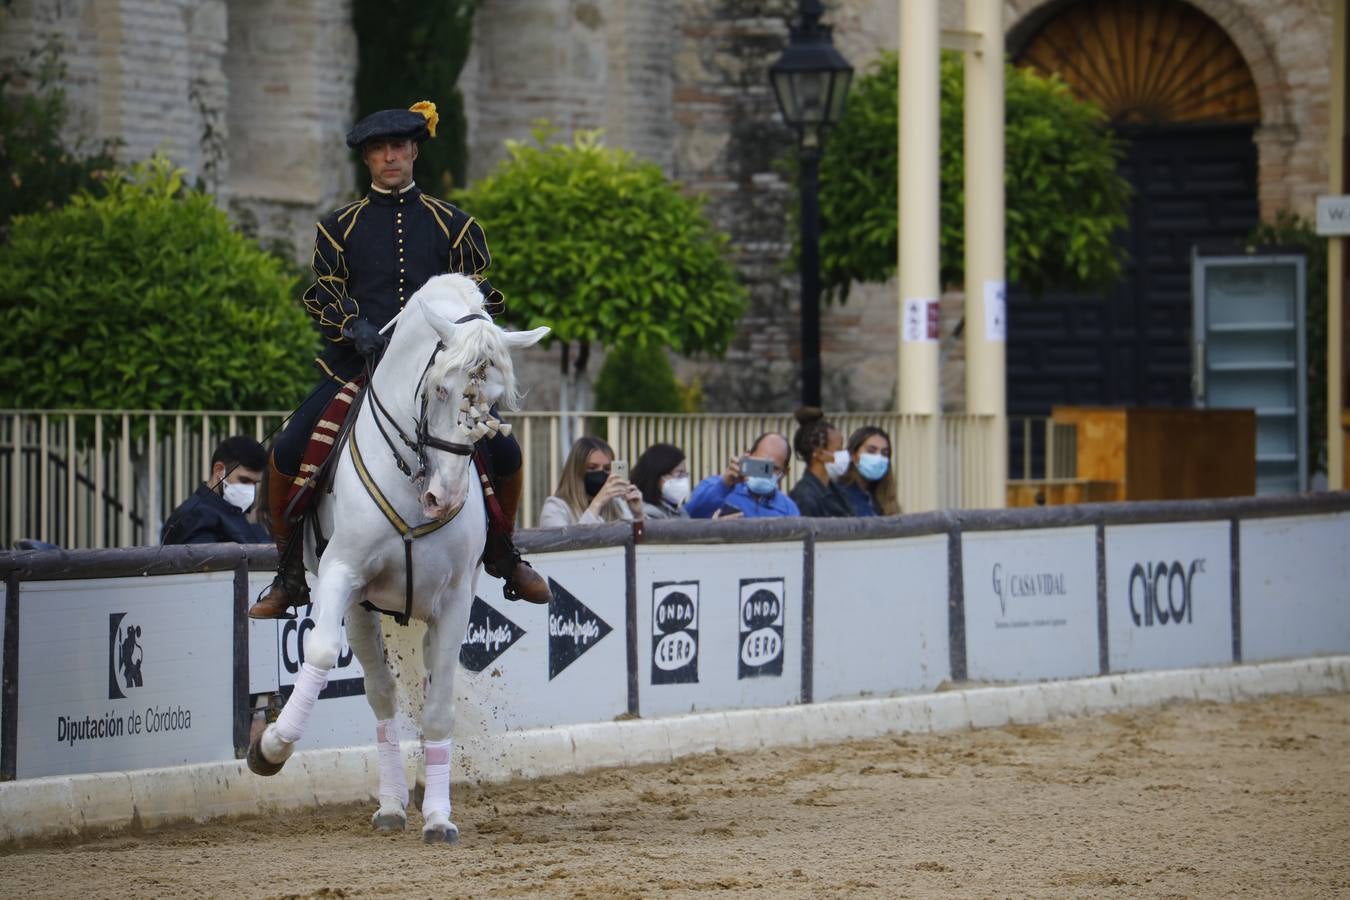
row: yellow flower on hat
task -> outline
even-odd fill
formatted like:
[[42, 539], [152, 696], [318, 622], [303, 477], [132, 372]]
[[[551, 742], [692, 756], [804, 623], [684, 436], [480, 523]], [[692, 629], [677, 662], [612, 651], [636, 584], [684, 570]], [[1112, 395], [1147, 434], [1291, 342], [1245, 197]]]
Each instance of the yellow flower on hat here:
[[439, 119], [435, 103], [431, 101], [422, 100], [410, 107], [411, 111], [419, 113], [426, 119], [428, 130], [430, 137], [434, 138], [436, 134], [436, 129]]

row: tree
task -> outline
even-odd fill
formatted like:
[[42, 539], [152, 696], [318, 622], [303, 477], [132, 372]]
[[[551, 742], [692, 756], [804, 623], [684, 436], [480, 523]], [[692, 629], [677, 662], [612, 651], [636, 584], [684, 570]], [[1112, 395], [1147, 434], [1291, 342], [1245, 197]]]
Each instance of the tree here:
[[9, 242], [0, 246], [0, 376], [9, 404], [34, 408], [272, 409], [294, 405], [314, 378], [311, 363], [318, 339], [298, 301], [298, 284], [277, 259], [234, 230], [208, 194], [183, 186], [183, 172], [160, 157], [109, 176], [96, 191], [82, 191], [63, 207], [14, 219]]
[[[1116, 172], [1120, 152], [1097, 107], [1075, 98], [1062, 81], [1008, 65], [1005, 71], [1006, 136], [1006, 264], [1008, 281], [1038, 294], [1049, 286], [1080, 289], [1108, 285], [1120, 275], [1122, 261], [1112, 239], [1127, 223], [1128, 183]], [[897, 56], [884, 53], [854, 85], [845, 115], [827, 142], [820, 175], [822, 281], [826, 291], [845, 299], [851, 281], [885, 281], [895, 274], [897, 258], [897, 134]], [[941, 105], [940, 276], [943, 284], [961, 284], [964, 270], [963, 82], [960, 56], [945, 53], [941, 66]]]
[[[436, 138], [421, 145], [417, 166], [427, 190], [442, 196], [464, 182], [466, 167], [465, 137], [467, 130], [462, 96], [456, 84], [469, 51], [476, 0], [353, 0], [352, 20], [358, 43], [356, 97], [360, 116], [387, 108], [406, 108], [421, 100], [435, 101], [440, 119]], [[369, 172], [357, 162], [358, 185], [368, 183]]]
[[586, 408], [585, 370], [591, 344], [668, 347], [682, 354], [725, 351], [747, 298], [727, 257], [727, 238], [705, 217], [701, 199], [687, 196], [652, 163], [641, 161], [627, 151], [603, 147], [599, 132], [578, 132], [571, 143], [548, 144], [551, 131], [541, 124], [532, 143], [508, 141], [508, 155], [485, 180], [457, 196], [457, 203], [482, 221], [492, 249], [491, 281], [507, 298], [507, 320], [521, 327], [552, 326], [552, 338], [561, 341], [565, 409], [569, 390], [578, 410]]
[[58, 207], [80, 189], [89, 188], [114, 165], [112, 142], [85, 148], [67, 132], [68, 113], [65, 95], [60, 85], [66, 73], [58, 44], [51, 40], [25, 57], [0, 61], [0, 242], [5, 239], [11, 219], [15, 216]]

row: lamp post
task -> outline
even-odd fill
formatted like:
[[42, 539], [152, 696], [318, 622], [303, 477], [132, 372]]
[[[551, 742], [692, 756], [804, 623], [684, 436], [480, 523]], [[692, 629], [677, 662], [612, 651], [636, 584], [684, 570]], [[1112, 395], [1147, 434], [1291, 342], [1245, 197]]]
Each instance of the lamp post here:
[[819, 166], [826, 131], [842, 117], [853, 69], [832, 44], [832, 28], [819, 22], [825, 8], [819, 0], [800, 0], [787, 47], [769, 71], [771, 85], [784, 120], [797, 134], [799, 154], [802, 404], [819, 407], [821, 374], [820, 357]]

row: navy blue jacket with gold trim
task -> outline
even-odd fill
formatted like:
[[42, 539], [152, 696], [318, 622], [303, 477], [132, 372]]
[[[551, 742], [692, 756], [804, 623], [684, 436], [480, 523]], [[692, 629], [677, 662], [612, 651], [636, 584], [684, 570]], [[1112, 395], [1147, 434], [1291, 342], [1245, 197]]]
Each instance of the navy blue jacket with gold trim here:
[[316, 279], [304, 295], [304, 306], [317, 323], [327, 344], [317, 364], [328, 374], [345, 381], [360, 373], [364, 361], [340, 331], [349, 318], [360, 317], [382, 328], [430, 277], [449, 272], [462, 272], [478, 281], [491, 314], [498, 314], [504, 305], [500, 294], [482, 277], [491, 261], [483, 229], [473, 218], [451, 204], [425, 194], [413, 184], [398, 194], [373, 188], [366, 197], [335, 210], [318, 223], [313, 263]]

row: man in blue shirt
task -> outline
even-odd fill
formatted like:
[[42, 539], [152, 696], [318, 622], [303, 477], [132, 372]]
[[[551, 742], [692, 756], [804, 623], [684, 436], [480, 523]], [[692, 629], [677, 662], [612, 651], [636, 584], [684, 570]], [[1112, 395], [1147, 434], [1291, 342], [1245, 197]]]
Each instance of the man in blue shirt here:
[[726, 517], [737, 514], [724, 509], [728, 506], [747, 518], [785, 516], [799, 516], [799, 510], [793, 500], [777, 488], [785, 472], [789, 457], [789, 446], [785, 437], [776, 433], [765, 433], [756, 440], [746, 455], [750, 458], [770, 461], [773, 467], [773, 477], [743, 478], [741, 474], [740, 459], [732, 457], [723, 473], [707, 477], [695, 488], [686, 504], [686, 508], [692, 518]]

